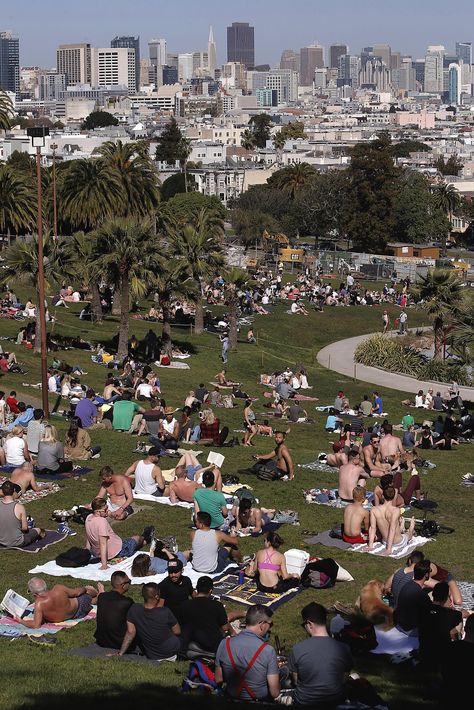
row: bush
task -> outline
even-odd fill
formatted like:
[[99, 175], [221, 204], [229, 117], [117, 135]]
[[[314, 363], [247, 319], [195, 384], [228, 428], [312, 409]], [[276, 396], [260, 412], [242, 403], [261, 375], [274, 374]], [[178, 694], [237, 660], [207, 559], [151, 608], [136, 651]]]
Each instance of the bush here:
[[454, 380], [461, 385], [472, 385], [472, 378], [466, 367], [458, 364], [440, 362], [428, 359], [412, 346], [408, 346], [397, 340], [378, 333], [361, 342], [356, 349], [354, 356], [356, 362], [367, 366], [378, 367], [395, 373], [406, 374], [422, 380], [432, 380], [440, 382], [450, 382]]

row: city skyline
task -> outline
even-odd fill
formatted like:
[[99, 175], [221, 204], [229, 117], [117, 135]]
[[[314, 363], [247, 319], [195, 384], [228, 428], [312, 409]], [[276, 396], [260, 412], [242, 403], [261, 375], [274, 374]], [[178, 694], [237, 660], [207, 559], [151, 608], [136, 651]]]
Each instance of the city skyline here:
[[424, 56], [428, 44], [444, 44], [448, 52], [452, 50], [456, 41], [473, 41], [474, 30], [466, 32], [466, 28], [474, 27], [474, 7], [468, 0], [459, 0], [454, 14], [452, 6], [440, 0], [421, 0], [417, 3], [401, 0], [393, 6], [387, 2], [382, 10], [377, 0], [361, 0], [356, 4], [348, 0], [341, 0], [336, 7], [319, 0], [293, 0], [290, 7], [281, 0], [240, 1], [238, 11], [213, 0], [206, 0], [200, 4], [184, 0], [177, 6], [150, 6], [149, 0], [137, 0], [132, 4], [125, 0], [83, 0], [80, 6], [66, 6], [58, 0], [44, 0], [39, 4], [26, 0], [18, 0], [2, 12], [2, 30], [10, 30], [20, 38], [20, 65], [25, 66], [36, 65], [49, 68], [56, 65], [56, 50], [59, 44], [87, 42], [96, 47], [108, 47], [115, 36], [130, 35], [139, 36], [142, 47], [142, 56], [147, 57], [146, 44], [155, 36], [166, 37], [169, 50], [177, 52], [205, 50], [210, 26], [214, 28], [218, 66], [226, 60], [226, 27], [234, 22], [246, 22], [255, 27], [255, 60], [257, 64], [266, 63], [277, 66], [283, 49], [297, 49], [319, 42], [325, 49], [325, 63], [330, 44], [348, 44], [351, 53], [358, 54], [363, 47], [378, 43], [389, 43], [392, 48], [415, 58]]

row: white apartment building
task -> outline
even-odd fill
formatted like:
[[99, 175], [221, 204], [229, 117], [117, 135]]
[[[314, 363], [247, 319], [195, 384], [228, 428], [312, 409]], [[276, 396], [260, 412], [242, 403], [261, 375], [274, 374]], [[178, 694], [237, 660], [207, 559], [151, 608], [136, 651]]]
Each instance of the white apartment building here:
[[191, 152], [189, 158], [190, 161], [194, 162], [198, 162], [204, 165], [213, 165], [223, 163], [225, 163], [226, 155], [223, 143], [219, 142], [205, 141], [191, 141]]
[[91, 52], [91, 62], [92, 84], [95, 87], [99, 87], [124, 86], [128, 88], [129, 93], [135, 93], [136, 87], [136, 75], [135, 52], [134, 48], [93, 48]]
[[193, 77], [194, 65], [194, 57], [193, 53], [180, 53], [178, 56], [178, 80], [182, 83], [188, 81]]

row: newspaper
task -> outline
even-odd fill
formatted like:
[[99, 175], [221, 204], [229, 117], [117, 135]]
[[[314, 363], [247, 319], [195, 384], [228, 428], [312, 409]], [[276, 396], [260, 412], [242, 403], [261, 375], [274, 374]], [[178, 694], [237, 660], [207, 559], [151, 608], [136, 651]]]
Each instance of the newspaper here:
[[29, 601], [10, 588], [5, 594], [4, 598], [0, 604], [0, 607], [6, 611], [13, 616], [22, 617], [30, 603]]

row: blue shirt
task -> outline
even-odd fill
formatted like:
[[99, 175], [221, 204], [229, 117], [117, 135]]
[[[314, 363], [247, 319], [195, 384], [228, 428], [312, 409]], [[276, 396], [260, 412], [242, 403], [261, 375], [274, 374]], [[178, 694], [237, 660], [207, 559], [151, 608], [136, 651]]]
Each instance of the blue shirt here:
[[383, 405], [382, 398], [379, 396], [374, 398], [374, 413], [378, 414], [382, 414], [383, 410]]
[[326, 429], [332, 428], [335, 429], [337, 425], [337, 420], [335, 415], [329, 415], [327, 418], [325, 426]]
[[19, 414], [16, 418], [6, 429], [8, 431], [12, 431], [14, 427], [18, 425], [26, 428], [29, 421], [33, 419], [34, 414], [34, 410], [32, 407], [28, 407], [25, 412]]
[[94, 423], [94, 419], [97, 415], [97, 408], [95, 404], [88, 398], [84, 398], [77, 403], [75, 411], [75, 415], [80, 418], [83, 428], [87, 428], [91, 427]]

